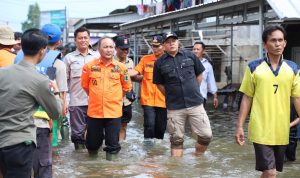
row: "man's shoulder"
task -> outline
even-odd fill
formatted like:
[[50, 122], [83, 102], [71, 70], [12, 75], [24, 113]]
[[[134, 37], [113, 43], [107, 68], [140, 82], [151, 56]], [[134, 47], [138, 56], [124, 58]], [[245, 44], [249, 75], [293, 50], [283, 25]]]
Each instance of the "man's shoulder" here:
[[96, 62], [97, 64], [99, 59], [94, 59], [90, 61], [85, 64], [86, 66], [90, 67], [96, 64]]
[[133, 59], [132, 59], [128, 57], [126, 59], [126, 63], [134, 64], [133, 63]]
[[0, 56], [3, 58], [10, 57], [11, 58], [15, 58], [16, 55], [13, 53], [4, 49], [0, 50]]
[[146, 60], [151, 60], [156, 57], [155, 56], [154, 54], [146, 54], [148, 55], [144, 55], [141, 60], [143, 59]]
[[100, 57], [100, 55], [98, 51], [90, 50], [89, 53], [91, 56], [98, 58]]
[[113, 59], [113, 64], [118, 66], [123, 70], [127, 69], [126, 65], [124, 63], [117, 61], [119, 60]]
[[79, 52], [75, 50], [76, 51], [73, 51], [65, 55], [64, 59], [66, 60], [67, 58], [67, 60], [73, 57], [78, 55], [79, 53]]
[[55, 65], [60, 66], [65, 66], [65, 63], [61, 60], [58, 58], [57, 58], [54, 63], [54, 66], [57, 66]]
[[165, 53], [163, 55], [156, 60], [155, 64], [158, 65], [159, 65], [168, 58], [169, 55]]
[[285, 62], [293, 71], [295, 75], [298, 73], [299, 69], [299, 65], [294, 62], [290, 60], [285, 60], [282, 62]]
[[192, 58], [194, 60], [198, 60], [198, 58], [193, 52], [186, 50], [182, 50], [184, 53], [188, 58]]
[[258, 66], [262, 64], [265, 60], [264, 58], [260, 58], [262, 59], [257, 59], [252, 61], [248, 63], [248, 66], [252, 74]]
[[204, 58], [201, 60], [201, 62], [205, 68], [212, 68], [212, 66], [208, 59]]

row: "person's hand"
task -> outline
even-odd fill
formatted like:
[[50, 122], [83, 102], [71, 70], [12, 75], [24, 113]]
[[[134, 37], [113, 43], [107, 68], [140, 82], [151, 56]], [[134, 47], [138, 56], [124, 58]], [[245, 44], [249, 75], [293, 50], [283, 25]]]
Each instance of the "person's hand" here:
[[64, 104], [62, 114], [63, 117], [67, 117], [66, 116], [68, 112], [68, 108], [67, 104]]
[[59, 90], [57, 84], [55, 80], [50, 80], [49, 87], [52, 92], [58, 92]]
[[242, 127], [237, 127], [235, 133], [235, 135], [236, 143], [240, 145], [241, 146], [243, 146], [245, 142], [244, 133], [244, 131]]
[[216, 97], [214, 97], [213, 101], [215, 110], [218, 106], [219, 102], [218, 103], [218, 98]]

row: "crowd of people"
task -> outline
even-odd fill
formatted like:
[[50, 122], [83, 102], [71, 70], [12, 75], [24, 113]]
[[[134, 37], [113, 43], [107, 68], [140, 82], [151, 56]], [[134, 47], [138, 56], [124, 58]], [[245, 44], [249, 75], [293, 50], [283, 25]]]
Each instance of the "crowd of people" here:
[[[153, 36], [150, 41], [151, 48], [153, 53], [143, 56], [135, 67], [133, 60], [128, 57], [130, 50], [130, 42], [127, 36], [118, 36], [114, 38], [102, 37], [98, 43], [98, 52], [90, 48], [90, 31], [84, 27], [76, 29], [74, 33], [76, 50], [65, 54], [60, 51], [62, 30], [54, 24], [46, 24], [40, 29], [30, 29], [21, 34], [6, 26], [0, 27], [0, 168], [0, 177], [8, 178], [17, 177], [30, 177], [32, 168], [35, 178], [44, 177], [52, 177], [52, 147], [58, 146], [57, 135], [60, 121], [69, 114], [71, 138], [75, 150], [87, 149], [89, 157], [97, 157], [100, 147], [106, 152], [106, 160], [115, 160], [118, 156], [122, 143], [126, 138], [127, 125], [131, 121], [133, 104], [136, 98], [132, 82], [140, 83], [140, 97], [139, 101], [144, 113], [144, 144], [148, 145], [163, 141], [166, 130], [170, 136], [170, 151], [172, 157], [182, 157], [186, 120], [190, 123], [192, 131], [196, 136], [195, 155], [200, 156], [205, 153], [213, 138], [212, 129], [205, 107], [207, 100], [208, 93], [212, 94], [214, 107], [218, 108], [219, 102], [212, 64], [205, 57], [205, 44], [201, 41], [195, 43], [192, 52], [182, 49], [177, 35], [173, 32]], [[300, 75], [299, 66], [294, 62], [283, 59], [282, 55], [286, 44], [286, 32], [281, 26], [273, 25], [266, 27], [262, 35], [264, 46], [267, 52], [264, 58], [252, 61], [247, 66], [240, 90], [243, 94], [235, 135], [237, 144], [245, 145], [244, 124], [250, 112], [248, 136], [254, 147], [256, 162], [256, 170], [262, 171], [262, 178], [276, 177], [277, 171], [282, 171], [284, 160], [295, 160], [295, 151], [297, 144], [295, 133], [296, 125], [300, 123]], [[293, 139], [289, 138], [289, 133], [293, 133]], [[67, 93], [70, 98], [67, 102]]]

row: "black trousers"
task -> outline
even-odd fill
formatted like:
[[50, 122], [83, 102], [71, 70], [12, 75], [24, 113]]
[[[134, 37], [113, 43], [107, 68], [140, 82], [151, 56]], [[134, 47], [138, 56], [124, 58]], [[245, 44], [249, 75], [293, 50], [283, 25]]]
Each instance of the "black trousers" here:
[[30, 178], [31, 176], [31, 172], [33, 160], [33, 153], [35, 149], [35, 147], [34, 143], [27, 144], [23, 143], [19, 143], [21, 144], [18, 144], [2, 148], [0, 148], [0, 168], [2, 171], [4, 177], [7, 178]]
[[52, 148], [50, 140], [50, 129], [48, 128], [37, 128], [37, 148], [34, 152], [33, 161], [34, 178], [52, 178]]
[[91, 151], [97, 150], [102, 146], [103, 142], [104, 138], [105, 139], [105, 143], [106, 147], [105, 146], [104, 151], [111, 153], [116, 153], [120, 151], [121, 147], [119, 143], [119, 135], [121, 124], [121, 119], [119, 118], [94, 118], [88, 117], [87, 120], [87, 129], [86, 144], [86, 148], [89, 150], [93, 150]]
[[122, 111], [121, 123], [129, 123], [131, 121], [132, 117], [132, 106], [131, 104], [127, 106], [124, 106], [123, 104]]
[[166, 108], [157, 107], [147, 106], [144, 105], [143, 107], [144, 111], [144, 138], [152, 138], [163, 139], [166, 128], [167, 122], [167, 112]]

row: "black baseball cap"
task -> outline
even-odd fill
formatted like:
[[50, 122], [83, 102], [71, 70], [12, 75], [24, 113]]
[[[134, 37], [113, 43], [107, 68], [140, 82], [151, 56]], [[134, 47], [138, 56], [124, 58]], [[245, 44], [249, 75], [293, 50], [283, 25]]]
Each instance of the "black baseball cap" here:
[[163, 39], [161, 35], [156, 35], [154, 36], [153, 36], [150, 44], [156, 46], [158, 46], [162, 44], [163, 43]]
[[116, 47], [120, 48], [121, 49], [125, 49], [130, 48], [130, 46], [129, 39], [127, 37], [123, 36], [120, 36], [116, 38]]
[[177, 33], [172, 32], [168, 32], [164, 34], [163, 35], [162, 39], [163, 37], [163, 44], [167, 39], [172, 37], [173, 38], [178, 39], [177, 35], [175, 34]]

